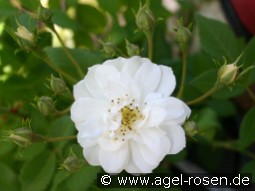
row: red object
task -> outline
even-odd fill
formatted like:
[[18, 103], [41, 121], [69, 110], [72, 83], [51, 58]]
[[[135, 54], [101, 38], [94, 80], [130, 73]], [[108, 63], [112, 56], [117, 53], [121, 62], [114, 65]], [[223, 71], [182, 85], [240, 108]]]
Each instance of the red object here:
[[240, 20], [246, 28], [250, 33], [255, 34], [255, 0], [232, 0], [231, 2]]

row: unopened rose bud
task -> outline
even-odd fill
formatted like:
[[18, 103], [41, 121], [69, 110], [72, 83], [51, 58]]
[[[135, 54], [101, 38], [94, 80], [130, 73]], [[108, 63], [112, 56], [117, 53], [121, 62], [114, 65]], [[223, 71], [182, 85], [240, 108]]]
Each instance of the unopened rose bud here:
[[46, 116], [50, 114], [52, 114], [56, 111], [55, 107], [55, 103], [54, 103], [53, 99], [47, 96], [44, 96], [38, 99], [36, 99], [38, 108], [41, 113]]
[[51, 23], [52, 21], [53, 12], [50, 10], [42, 6], [39, 6], [37, 13], [38, 15], [39, 20], [47, 24]]
[[110, 57], [112, 57], [116, 55], [118, 51], [117, 45], [113, 42], [107, 42], [105, 43], [101, 42], [101, 43], [103, 46], [103, 50], [106, 55]]
[[155, 19], [152, 12], [147, 4], [143, 5], [142, 7], [141, 3], [138, 11], [136, 15], [136, 24], [138, 28], [144, 32], [152, 32], [154, 28], [155, 23]]
[[17, 32], [14, 33], [17, 35], [17, 36], [30, 42], [33, 43], [35, 39], [34, 34], [27, 30], [27, 28], [21, 25], [17, 28]]
[[185, 132], [188, 136], [192, 137], [198, 133], [197, 126], [195, 122], [193, 121], [188, 121], [184, 124], [183, 128], [184, 127]]
[[127, 41], [126, 39], [126, 48], [128, 56], [131, 57], [137, 55], [141, 54], [140, 53], [140, 50], [138, 46], [134, 44], [129, 43], [128, 39]]
[[235, 80], [237, 76], [239, 67], [234, 63], [235, 64], [231, 64], [223, 65], [218, 71], [218, 76], [219, 82], [223, 84], [228, 85], [232, 84]]
[[241, 54], [235, 61], [234, 63], [230, 64], [225, 64], [227, 63], [226, 59], [224, 65], [219, 68], [218, 73], [218, 81], [223, 84], [228, 85], [230, 85], [235, 82], [238, 76], [238, 73], [240, 66], [238, 68], [237, 64], [240, 59], [241, 58], [243, 54]]
[[179, 44], [182, 49], [187, 49], [187, 47], [191, 40], [192, 36], [192, 34], [189, 28], [190, 28], [192, 27], [188, 27], [188, 28], [183, 26], [181, 22], [180, 22], [179, 26], [176, 30], [175, 28], [176, 34], [176, 40]]
[[65, 159], [64, 163], [61, 166], [68, 171], [72, 173], [80, 169], [84, 163], [83, 160], [82, 160], [75, 155], [73, 154], [71, 155]]
[[10, 132], [9, 139], [18, 145], [22, 147], [25, 147], [30, 145], [34, 142], [42, 141], [43, 140], [42, 136], [39, 135], [33, 132], [28, 128], [24, 127], [13, 130], [13, 131]]
[[67, 90], [67, 87], [65, 81], [61, 78], [53, 77], [55, 76], [51, 75], [50, 84], [51, 89], [54, 93], [58, 95], [61, 94]]

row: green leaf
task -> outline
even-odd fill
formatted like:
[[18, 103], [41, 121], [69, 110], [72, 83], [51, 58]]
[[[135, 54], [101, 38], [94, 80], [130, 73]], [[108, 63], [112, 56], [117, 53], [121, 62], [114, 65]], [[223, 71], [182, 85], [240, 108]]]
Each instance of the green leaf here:
[[[102, 55], [98, 52], [93, 52], [85, 50], [79, 49], [69, 49], [69, 50], [73, 56], [78, 62], [84, 70], [85, 71], [87, 71], [87, 68], [95, 64], [101, 63], [103, 59]], [[48, 47], [44, 49], [54, 64], [60, 67], [66, 71], [68, 71], [69, 74], [75, 74], [77, 73], [75, 68], [73, 64], [70, 61], [64, 52], [62, 48], [54, 48]]]
[[[11, 142], [6, 142], [8, 141], [4, 142], [4, 144], [1, 144], [0, 154], [0, 158], [1, 157], [7, 154], [11, 151], [14, 150], [15, 146], [16, 145]], [[0, 134], [1, 138], [3, 135]]]
[[77, 22], [80, 23], [80, 27], [81, 27], [83, 31], [99, 34], [99, 33], [103, 32], [104, 29], [106, 25], [106, 17], [102, 12], [95, 8], [91, 6], [82, 4], [77, 4], [76, 15]]
[[78, 23], [76, 23], [76, 21], [70, 18], [69, 18], [67, 14], [61, 10], [53, 10], [53, 17], [52, 19], [53, 23], [54, 23], [64, 28], [67, 28], [75, 30], [79, 28]]
[[201, 74], [193, 79], [190, 83], [190, 85], [194, 87], [200, 91], [202, 93], [207, 91], [212, 88], [215, 83], [217, 79], [217, 71], [215, 69], [211, 69], [211, 70], [206, 71]]
[[255, 37], [251, 39], [246, 46], [244, 50], [243, 59], [244, 65], [247, 67], [251, 65], [254, 65], [255, 61], [254, 53], [255, 47]]
[[12, 6], [10, 1], [2, 0], [0, 0], [0, 5], [1, 3], [0, 10], [0, 16], [1, 22], [3, 18], [12, 14], [13, 14], [14, 10], [14, 7]]
[[214, 110], [217, 114], [218, 116], [223, 117], [227, 117], [234, 116], [236, 114], [236, 110], [235, 106], [233, 102], [229, 100], [220, 100], [210, 99], [212, 100], [208, 101], [208, 106]]
[[46, 144], [44, 143], [35, 143], [37, 144], [33, 144], [28, 147], [24, 148], [23, 153], [22, 151], [21, 159], [24, 160], [31, 160], [40, 153], [44, 151], [46, 147]]
[[245, 89], [243, 85], [239, 83], [237, 83], [232, 86], [234, 87], [230, 87], [230, 88], [226, 86], [213, 94], [213, 96], [211, 97], [218, 99], [227, 99], [239, 96], [240, 95], [244, 92]]
[[252, 182], [255, 183], [255, 160], [254, 160], [252, 161], [251, 161], [245, 164], [242, 168], [240, 172], [241, 173], [251, 173], [252, 175]]
[[0, 167], [1, 171], [0, 176], [0, 189], [4, 191], [19, 191], [20, 189], [20, 185], [19, 185], [17, 176], [12, 169], [3, 163], [0, 163]]
[[[51, 136], [55, 137], [62, 136], [67, 136], [74, 135], [74, 133], [76, 129], [74, 126], [74, 123], [71, 121], [70, 116], [65, 116], [58, 118], [52, 122], [51, 127], [50, 137]], [[70, 143], [70, 141], [60, 141], [62, 142], [58, 142], [54, 143], [55, 147], [55, 149], [61, 156], [63, 153], [63, 149], [67, 143]], [[70, 150], [66, 151], [69, 152], [69, 151]]]
[[213, 140], [217, 130], [220, 128], [220, 124], [219, 122], [216, 114], [215, 111], [210, 108], [204, 108], [198, 113], [197, 118], [197, 125], [199, 134], [200, 134], [209, 140]]
[[67, 179], [70, 174], [66, 171], [64, 170], [59, 170], [54, 176], [53, 182], [51, 187], [51, 191], [56, 191], [56, 190], [59, 185], [60, 184], [66, 179]]
[[251, 145], [255, 140], [255, 107], [252, 107], [245, 116], [241, 124], [239, 135], [239, 144], [242, 149], [247, 147]]
[[25, 164], [21, 170], [20, 179], [22, 186], [22, 191], [45, 191], [52, 179], [52, 177], [55, 171], [55, 167], [56, 159], [54, 154], [49, 152], [44, 152], [38, 155], [30, 161], [29, 161]]
[[225, 56], [229, 62], [233, 62], [240, 54], [242, 51], [242, 46], [243, 46], [240, 42], [235, 36], [233, 32], [229, 26], [225, 24], [218, 21], [207, 18], [204, 17], [200, 15], [196, 15], [196, 21], [199, 31], [199, 35], [201, 43], [202, 48], [210, 55], [214, 58], [218, 60]]
[[[249, 67], [250, 66], [255, 66], [255, 59], [254, 55], [255, 45], [255, 37], [251, 39], [245, 48], [243, 58], [243, 63], [245, 68]], [[254, 82], [255, 82], [255, 70], [253, 69], [252, 71], [248, 73], [249, 74], [244, 76], [245, 80], [246, 83], [250, 84]]]
[[77, 172], [73, 174], [72, 174], [60, 184], [56, 190], [57, 191], [71, 191], [69, 190], [76, 191], [86, 191], [96, 179], [98, 173], [100, 172], [101, 168], [99, 167], [89, 166], [84, 167]]

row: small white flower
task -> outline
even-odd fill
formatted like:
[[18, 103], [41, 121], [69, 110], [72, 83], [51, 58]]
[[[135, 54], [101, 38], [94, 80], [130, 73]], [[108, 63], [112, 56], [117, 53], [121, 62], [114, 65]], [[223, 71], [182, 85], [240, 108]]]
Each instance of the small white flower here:
[[135, 56], [129, 59], [120, 58], [109, 60], [100, 65], [96, 65], [90, 68], [85, 78], [74, 86], [74, 93], [75, 101], [71, 109], [71, 117], [75, 124], [78, 131], [78, 142], [83, 148], [84, 156], [91, 165], [101, 165], [106, 172], [111, 173], [118, 173], [124, 170], [130, 173], [149, 173], [158, 166], [162, 159], [168, 154], [175, 154], [181, 151], [186, 145], [185, 133], [181, 126], [190, 114], [190, 110], [187, 105], [177, 98], [169, 97], [175, 88], [176, 82], [171, 68], [165, 66], [153, 64], [150, 60]]
[[24, 26], [20, 26], [17, 28], [17, 32], [14, 33], [21, 38], [22, 38], [30, 42], [34, 42], [34, 37], [33, 33], [32, 33], [29, 31]]

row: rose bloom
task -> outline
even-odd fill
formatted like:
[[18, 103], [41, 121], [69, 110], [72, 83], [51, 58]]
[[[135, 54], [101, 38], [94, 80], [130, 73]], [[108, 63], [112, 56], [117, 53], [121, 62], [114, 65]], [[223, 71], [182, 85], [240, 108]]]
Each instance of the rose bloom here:
[[74, 122], [78, 132], [77, 138], [79, 143], [83, 148], [84, 155], [89, 164], [94, 165], [101, 165], [106, 172], [111, 173], [118, 173], [124, 170], [130, 173], [151, 173], [153, 169], [157, 167], [164, 157], [168, 154], [175, 154], [181, 151], [186, 145], [185, 133], [181, 126], [189, 116], [191, 112], [187, 105], [180, 100], [170, 96], [176, 85], [176, 81], [171, 68], [166, 66], [154, 64], [148, 59], [135, 56], [129, 59], [123, 58], [119, 58], [107, 61], [100, 65], [95, 65], [89, 69], [87, 74], [84, 79], [77, 83], [74, 87], [74, 95], [75, 101], [71, 108], [71, 117]]

